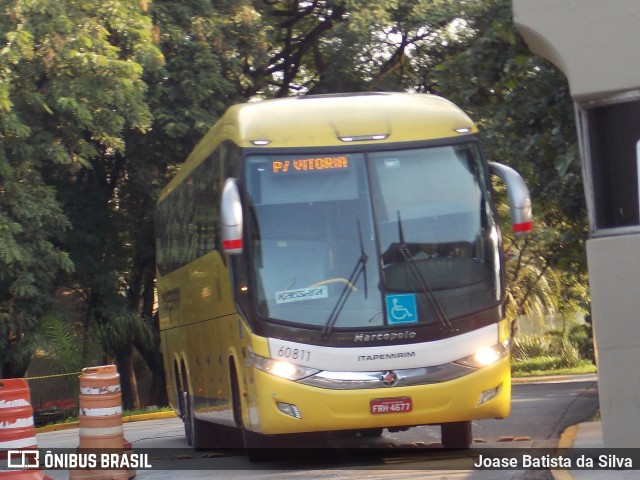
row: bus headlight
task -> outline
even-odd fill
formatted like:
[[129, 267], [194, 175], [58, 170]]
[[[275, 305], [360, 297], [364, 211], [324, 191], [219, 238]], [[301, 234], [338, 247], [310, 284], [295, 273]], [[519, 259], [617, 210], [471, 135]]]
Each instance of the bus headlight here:
[[487, 347], [483, 347], [477, 350], [474, 354], [456, 361], [455, 363], [475, 368], [479, 368], [488, 366], [503, 358], [508, 355], [509, 351], [508, 342], [506, 342]]
[[279, 377], [294, 381], [297, 381], [315, 374], [319, 372], [320, 370], [302, 366], [287, 362], [266, 358], [252, 352], [251, 357], [254, 366], [262, 371]]

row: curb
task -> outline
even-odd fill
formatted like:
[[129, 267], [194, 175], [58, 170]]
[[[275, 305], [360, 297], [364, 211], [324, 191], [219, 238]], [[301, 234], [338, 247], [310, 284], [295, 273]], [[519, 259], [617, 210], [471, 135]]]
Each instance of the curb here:
[[[566, 428], [562, 433], [560, 439], [558, 443], [558, 448], [563, 449], [569, 449], [573, 448], [574, 443], [577, 436], [578, 429], [578, 425], [573, 425]], [[555, 480], [573, 480], [574, 478], [572, 474], [567, 470], [551, 469], [550, 471], [552, 475]]]
[[564, 382], [569, 381], [597, 381], [598, 377], [597, 373], [589, 373], [585, 374], [578, 374], [556, 375], [539, 376], [517, 377], [512, 377], [511, 382], [513, 384], [542, 383]]
[[162, 412], [156, 412], [125, 416], [124, 415], [122, 419], [123, 423], [127, 423], [134, 422], [152, 420], [161, 419], [172, 418], [177, 416], [174, 411], [164, 411]]
[[[536, 376], [512, 378], [512, 384], [527, 384], [546, 383], [572, 381], [598, 381], [598, 377], [597, 373], [590, 373], [592, 374], [562, 375]], [[569, 449], [573, 448], [578, 432], [579, 424], [567, 427], [561, 434], [558, 444], [558, 448], [563, 449]], [[570, 471], [562, 469], [549, 469], [554, 480], [575, 480]]]
[[[165, 411], [163, 412], [158, 412], [141, 414], [124, 416], [122, 418], [123, 423], [161, 419], [177, 417], [174, 411]], [[70, 422], [58, 424], [48, 425], [36, 428], [36, 433], [42, 433], [60, 431], [71, 429], [79, 427], [79, 421], [73, 421], [75, 422]]]

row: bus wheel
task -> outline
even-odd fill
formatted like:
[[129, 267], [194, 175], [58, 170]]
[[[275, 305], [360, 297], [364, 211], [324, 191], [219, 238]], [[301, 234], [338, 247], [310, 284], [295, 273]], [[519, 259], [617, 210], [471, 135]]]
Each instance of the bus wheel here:
[[191, 403], [190, 398], [188, 392], [184, 391], [182, 394], [182, 406], [181, 410], [182, 414], [182, 418], [184, 425], [185, 437], [189, 446], [193, 446], [194, 442], [194, 424]]
[[272, 456], [269, 447], [272, 447], [269, 442], [268, 437], [250, 431], [245, 428], [242, 418], [242, 410], [239, 387], [237, 377], [235, 373], [235, 369], [232, 365], [231, 370], [231, 383], [232, 397], [233, 415], [236, 426], [240, 429], [245, 452], [247, 457], [250, 462], [261, 462], [269, 460]]
[[466, 449], [470, 447], [472, 443], [472, 426], [471, 421], [464, 421], [460, 422], [456, 422], [446, 423], [441, 425], [441, 441], [444, 448], [459, 449]]
[[242, 427], [242, 434], [246, 456], [250, 462], [254, 463], [267, 461], [275, 458], [279, 458], [279, 452], [269, 441], [268, 437], [260, 434], [249, 431]]
[[[188, 444], [196, 450], [202, 450], [225, 447], [235, 447], [234, 435], [222, 435], [219, 427], [209, 422], [197, 419], [193, 412], [193, 404], [187, 392], [185, 392], [183, 401], [185, 406], [183, 419], [186, 439]], [[225, 439], [228, 440], [224, 445], [220, 443]]]

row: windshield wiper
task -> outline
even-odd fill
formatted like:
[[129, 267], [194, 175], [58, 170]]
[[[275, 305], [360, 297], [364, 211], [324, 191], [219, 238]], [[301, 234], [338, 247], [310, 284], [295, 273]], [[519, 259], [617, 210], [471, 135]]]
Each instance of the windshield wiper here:
[[326, 340], [330, 337], [333, 328], [356, 283], [361, 275], [364, 274], [364, 295], [366, 300], [368, 293], [368, 287], [366, 269], [366, 265], [368, 261], [368, 256], [364, 249], [364, 244], [361, 229], [360, 221], [357, 219], [357, 225], [359, 240], [361, 251], [360, 255], [352, 272], [322, 330], [322, 338]]
[[420, 272], [405, 240], [402, 226], [401, 215], [397, 210], [399, 238], [399, 245], [398, 250], [404, 260], [408, 266], [422, 292], [430, 302], [433, 307], [442, 329], [446, 333], [458, 331], [451, 323], [447, 315], [439, 302], [435, 296], [433, 291], [421, 272]]

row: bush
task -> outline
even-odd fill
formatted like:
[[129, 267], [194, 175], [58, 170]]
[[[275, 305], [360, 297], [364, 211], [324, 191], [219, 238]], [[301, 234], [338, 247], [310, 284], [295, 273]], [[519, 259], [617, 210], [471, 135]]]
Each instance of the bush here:
[[590, 324], [574, 324], [570, 328], [549, 330], [544, 334], [538, 334], [517, 336], [513, 339], [512, 348], [512, 372], [522, 374], [538, 374], [551, 371], [567, 371], [576, 370], [593, 371], [594, 358], [593, 343]]
[[546, 355], [533, 358], [512, 362], [512, 371], [516, 372], [527, 373], [543, 372], [547, 371], [556, 370], [563, 368], [563, 359], [559, 356]]
[[560, 356], [562, 360], [563, 367], [572, 368], [578, 365], [580, 360], [580, 356], [578, 348], [571, 340], [568, 336], [559, 339], [559, 346]]
[[565, 336], [564, 330], [560, 329], [552, 329], [546, 331], [544, 335], [548, 339], [549, 343], [549, 347], [548, 354], [556, 356], [560, 356], [563, 354], [562, 349], [562, 340]]
[[556, 329], [546, 332], [547, 337], [551, 337], [549, 354], [560, 356], [563, 360], [565, 367], [576, 367], [581, 358], [592, 360], [593, 354], [588, 354], [589, 344], [590, 341], [588, 333], [582, 324], [575, 324], [567, 329]]
[[593, 338], [592, 324], [578, 324], [571, 328], [569, 334], [569, 338], [578, 349], [580, 358], [587, 359], [595, 363], [595, 356]]
[[565, 362], [563, 358], [559, 356], [547, 355], [549, 356], [540, 357], [526, 360], [512, 361], [512, 374], [516, 377], [523, 377], [535, 375], [558, 374], [594, 373], [596, 370], [592, 362], [585, 360], [579, 360], [578, 364], [574, 367], [569, 368], [563, 366]]
[[541, 357], [549, 354], [549, 341], [541, 335], [524, 335], [522, 336], [516, 336], [513, 341], [512, 348], [512, 358], [515, 360], [523, 360]]

